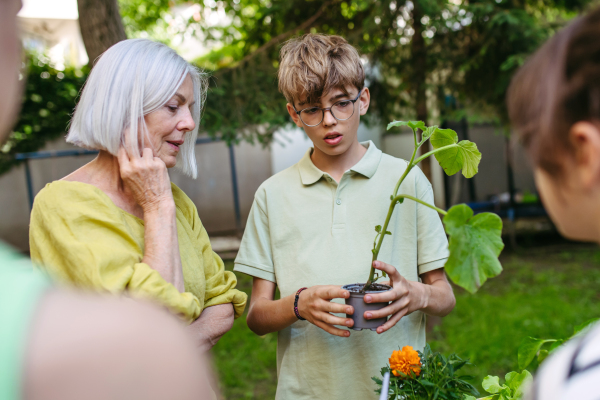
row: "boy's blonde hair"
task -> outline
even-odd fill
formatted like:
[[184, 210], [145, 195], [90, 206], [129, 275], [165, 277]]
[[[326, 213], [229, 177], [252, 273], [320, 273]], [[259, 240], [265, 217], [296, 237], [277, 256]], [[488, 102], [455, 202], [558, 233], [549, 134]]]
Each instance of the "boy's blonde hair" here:
[[364, 87], [365, 72], [357, 50], [343, 38], [339, 36], [318, 34], [307, 34], [299, 38], [292, 39], [285, 43], [280, 52], [281, 60], [278, 73], [279, 83], [279, 89], [290, 103], [297, 106], [294, 102], [306, 97], [305, 101], [307, 104], [318, 103], [323, 95], [328, 93], [333, 89], [339, 89], [345, 92], [347, 87], [353, 86], [360, 90]]

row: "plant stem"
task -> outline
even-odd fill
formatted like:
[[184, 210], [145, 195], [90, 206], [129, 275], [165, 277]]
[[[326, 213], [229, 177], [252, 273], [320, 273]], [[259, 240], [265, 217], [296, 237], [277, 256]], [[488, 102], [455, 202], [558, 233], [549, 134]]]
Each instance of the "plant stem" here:
[[[458, 147], [458, 144], [454, 143], [456, 144], [453, 144], [435, 149], [419, 157], [419, 158], [414, 161], [414, 165], [416, 165], [424, 159], [438, 152], [454, 147]], [[412, 164], [412, 160], [411, 158], [411, 162]]]
[[436, 207], [427, 203], [422, 200], [412, 196], [408, 195], [400, 195], [396, 197], [395, 196], [395, 200], [399, 201], [404, 198], [409, 199], [428, 207], [434, 210], [443, 215], [447, 215], [447, 211], [444, 210]]
[[419, 148], [422, 143], [418, 144], [416, 140], [416, 132], [413, 130], [415, 141], [415, 147], [410, 161], [407, 166], [407, 167], [395, 186], [391, 201], [386, 218], [385, 222], [379, 234], [375, 239], [377, 243], [372, 250], [372, 259], [369, 277], [361, 292], [366, 291], [373, 283], [375, 272], [375, 268], [373, 268], [373, 262], [376, 261], [385, 236], [387, 231], [388, 226], [396, 204], [402, 201], [406, 198], [414, 201], [433, 209], [443, 215], [447, 215], [447, 212], [441, 209], [427, 203], [415, 197], [408, 195], [397, 195], [398, 190], [408, 174], [412, 169], [416, 165], [425, 158], [442, 150], [458, 146], [454, 144], [436, 149], [427, 153], [415, 160], [415, 157]]

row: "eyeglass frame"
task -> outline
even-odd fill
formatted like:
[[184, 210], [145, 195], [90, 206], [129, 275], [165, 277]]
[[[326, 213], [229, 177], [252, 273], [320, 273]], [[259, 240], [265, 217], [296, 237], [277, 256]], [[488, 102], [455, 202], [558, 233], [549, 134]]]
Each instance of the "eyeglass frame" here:
[[[299, 111], [295, 109], [295, 105], [292, 104], [294, 110], [304, 125], [308, 127], [314, 127], [318, 126], [324, 121], [325, 111], [329, 111], [334, 118], [338, 121], [345, 121], [350, 119], [354, 114], [354, 106], [356, 102], [360, 97], [362, 93], [364, 88], [360, 89], [358, 94], [354, 100], [341, 100], [337, 101], [331, 106], [326, 108], [316, 107], [307, 107]], [[353, 106], [353, 113], [349, 117], [345, 119], [341, 119], [337, 118], [331, 110], [335, 105], [344, 101], [348, 101], [352, 102]], [[314, 125], [310, 125], [304, 122], [300, 114], [304, 111], [308, 109], [312, 109], [317, 108], [322, 111], [322, 118], [319, 123]]]

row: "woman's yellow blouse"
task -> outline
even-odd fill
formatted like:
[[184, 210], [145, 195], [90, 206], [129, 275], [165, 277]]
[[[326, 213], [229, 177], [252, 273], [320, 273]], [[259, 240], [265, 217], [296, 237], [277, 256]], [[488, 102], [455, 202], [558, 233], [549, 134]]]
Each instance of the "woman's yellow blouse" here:
[[36, 196], [31, 216], [30, 233], [31, 258], [48, 270], [53, 277], [80, 287], [115, 293], [127, 292], [134, 296], [153, 300], [164, 305], [173, 313], [179, 315], [188, 322], [194, 321], [206, 307], [232, 302], [237, 318], [243, 313], [247, 298], [246, 294], [235, 289], [237, 281], [233, 272], [225, 271], [223, 261], [212, 250], [207, 233], [200, 220], [195, 206], [183, 191], [172, 183], [172, 190], [175, 203], [179, 246], [186, 293], [180, 293], [174, 286], [163, 279], [160, 274], [142, 261], [144, 250], [144, 221], [117, 207], [107, 195], [95, 186], [78, 182], [56, 181], [49, 184]]

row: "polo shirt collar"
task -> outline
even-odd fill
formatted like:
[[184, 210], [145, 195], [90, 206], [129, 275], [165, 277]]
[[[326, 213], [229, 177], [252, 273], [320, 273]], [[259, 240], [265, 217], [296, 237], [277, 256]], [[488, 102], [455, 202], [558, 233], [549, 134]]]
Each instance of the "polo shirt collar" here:
[[[376, 172], [382, 156], [382, 151], [377, 148], [371, 140], [359, 143], [367, 148], [367, 151], [360, 161], [349, 170], [351, 170], [364, 176], [367, 178], [371, 178]], [[304, 185], [311, 185], [317, 182], [324, 174], [324, 172], [317, 168], [312, 161], [310, 157], [314, 148], [309, 148], [298, 164], [301, 180]]]
[[360, 144], [367, 148], [367, 151], [360, 161], [351, 168], [349, 169], [360, 174], [367, 178], [371, 178], [376, 172], [382, 157], [382, 151], [377, 148], [373, 142], [370, 140], [365, 142], [361, 142]]

